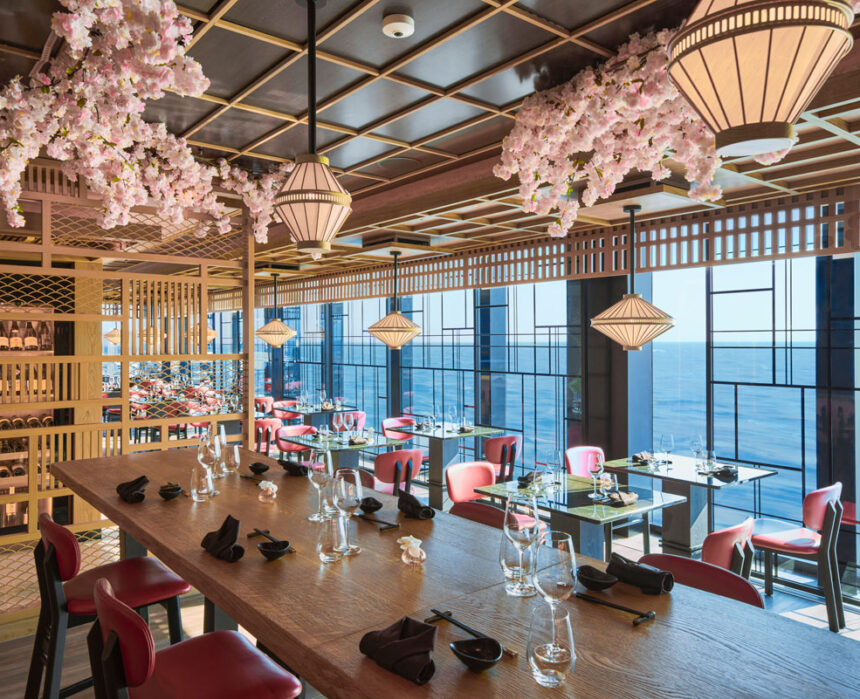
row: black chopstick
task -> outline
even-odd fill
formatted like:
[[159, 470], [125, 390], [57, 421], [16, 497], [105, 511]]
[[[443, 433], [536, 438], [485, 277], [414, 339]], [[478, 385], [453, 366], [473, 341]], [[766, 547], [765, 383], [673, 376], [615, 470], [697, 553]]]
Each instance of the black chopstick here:
[[393, 529], [401, 527], [399, 523], [395, 523], [389, 522], [370, 516], [366, 514], [359, 514], [358, 518], [363, 519], [362, 520], [378, 524], [383, 525], [379, 530], [382, 531], [389, 529]]
[[647, 612], [643, 612], [602, 599], [590, 596], [580, 592], [576, 592], [575, 595], [576, 598], [599, 604], [636, 615], [633, 621], [633, 625], [636, 626], [646, 621], [656, 618], [656, 613], [652, 610]]
[[[436, 616], [425, 619], [425, 623], [432, 623], [440, 619], [444, 619], [458, 627], [477, 638], [492, 638], [487, 635], [472, 628], [463, 623], [452, 616], [450, 611], [443, 612], [436, 609], [431, 608], [431, 612]], [[519, 652], [502, 645], [502, 651], [507, 655], [511, 657], [517, 657]]]

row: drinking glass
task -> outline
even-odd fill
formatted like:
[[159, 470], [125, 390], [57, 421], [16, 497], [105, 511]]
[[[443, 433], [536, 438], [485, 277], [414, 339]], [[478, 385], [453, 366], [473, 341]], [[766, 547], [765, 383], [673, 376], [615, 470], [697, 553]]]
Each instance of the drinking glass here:
[[609, 492], [614, 492], [618, 490], [617, 474], [612, 473], [605, 473], [600, 477], [601, 489], [600, 489], [604, 500], [609, 500]]
[[[520, 551], [503, 532], [500, 540], [499, 563], [505, 577], [505, 590], [508, 595], [516, 596], [516, 584], [523, 576], [527, 580], [531, 578], [534, 559], [534, 546], [530, 546], [522, 554], [522, 569], [520, 565]], [[532, 595], [537, 594], [533, 590]]]
[[601, 500], [605, 497], [598, 491], [598, 481], [604, 471], [604, 465], [602, 457], [598, 454], [597, 454], [595, 459], [589, 464], [588, 469], [589, 472], [592, 476], [594, 484], [593, 492], [588, 495], [589, 498], [593, 500]]
[[339, 549], [340, 542], [339, 527], [338, 519], [330, 519], [320, 522], [316, 550], [322, 563], [333, 563], [341, 560], [343, 554]]
[[239, 468], [240, 458], [237, 444], [232, 446], [226, 446], [223, 451], [224, 456], [223, 467], [226, 473], [236, 473]]
[[524, 569], [524, 553], [535, 541], [538, 535], [540, 523], [536, 501], [534, 497], [512, 495], [507, 501], [505, 510], [504, 531], [505, 535], [518, 550], [518, 564], [520, 571], [519, 577], [507, 594], [520, 597], [531, 596], [536, 592], [523, 573]]
[[208, 493], [211, 498], [220, 493], [214, 487], [212, 483], [213, 472], [213, 468], [215, 464], [215, 455], [211, 445], [209, 433], [204, 433], [201, 437], [198, 447], [197, 459], [200, 465], [206, 472], [209, 483], [209, 488]]
[[661, 450], [665, 455], [664, 463], [668, 464], [671, 463], [670, 456], [671, 452], [674, 448], [674, 436], [670, 433], [662, 433], [660, 442]]
[[345, 413], [343, 416], [343, 420], [347, 433], [348, 437], [352, 435], [353, 428], [355, 423], [355, 417], [353, 413]]
[[[535, 553], [535, 564], [532, 579], [535, 587], [549, 605], [553, 622], [551, 626], [554, 634], [556, 628], [554, 621], [561, 603], [569, 597], [573, 591], [576, 581], [574, 572], [575, 568], [575, 554], [571, 536], [565, 532], [553, 530], [546, 533], [542, 545], [537, 546]], [[563, 651], [553, 634], [550, 645], [546, 650], [546, 655], [550, 656]]]
[[344, 556], [356, 555], [361, 552], [360, 547], [350, 544], [349, 538], [350, 530], [350, 519], [359, 507], [362, 497], [362, 487], [359, 473], [357, 469], [349, 468], [341, 468], [336, 472], [333, 484], [333, 503], [340, 513], [341, 524], [344, 532], [344, 539], [343, 544], [340, 548]]
[[449, 424], [448, 431], [454, 431], [457, 429], [458, 415], [458, 411], [454, 406], [450, 406], [447, 411], [448, 422]]
[[568, 673], [575, 663], [574, 641], [568, 609], [551, 610], [539, 605], [533, 612], [526, 652], [533, 677], [538, 684], [545, 687], [555, 688], [564, 684]]
[[195, 464], [192, 468], [190, 487], [190, 494], [193, 501], [200, 502], [207, 500], [211, 491], [211, 478], [206, 468], [201, 464]]
[[326, 393], [325, 389], [320, 389], [318, 393], [320, 408], [326, 401]]
[[331, 430], [328, 424], [322, 424], [318, 429], [319, 435], [321, 439], [325, 442], [327, 442], [331, 434]]
[[367, 427], [365, 430], [365, 434], [367, 441], [369, 444], [373, 442], [374, 435], [375, 431], [373, 427]]
[[343, 428], [343, 413], [335, 413], [332, 417], [332, 425], [334, 430], [337, 434], [338, 438], [342, 437], [341, 433]]
[[318, 496], [318, 511], [307, 517], [309, 521], [321, 522], [331, 518], [324, 508], [323, 491], [332, 481], [332, 477], [326, 462], [326, 453], [317, 451], [311, 451], [309, 456], [308, 465], [308, 477], [313, 486], [317, 490]]
[[213, 454], [213, 478], [223, 478], [228, 474], [225, 463], [225, 451], [222, 446], [219, 436], [214, 436], [209, 444]]

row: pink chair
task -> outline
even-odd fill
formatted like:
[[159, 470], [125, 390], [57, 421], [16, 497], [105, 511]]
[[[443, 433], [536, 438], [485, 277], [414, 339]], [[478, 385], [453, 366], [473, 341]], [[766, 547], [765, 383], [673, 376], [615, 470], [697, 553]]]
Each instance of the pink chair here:
[[583, 477], [591, 478], [592, 474], [588, 469], [599, 460], [605, 460], [603, 449], [596, 446], [578, 446], [569, 448], [565, 452], [565, 463], [568, 474]]
[[754, 546], [764, 552], [765, 594], [771, 596], [773, 591], [773, 568], [777, 563], [776, 558], [778, 554], [817, 562], [819, 583], [825, 598], [830, 631], [837, 632], [846, 626], [836, 549], [843, 508], [840, 498], [843, 484], [838, 482], [830, 486], [813, 491], [804, 498], [802, 510], [803, 527], [776, 520], [760, 518], [755, 520], [751, 541]]
[[710, 533], [704, 541], [701, 556], [702, 561], [731, 571], [748, 579], [755, 553], [754, 549], [750, 541], [754, 523], [752, 518], [748, 518], [743, 522], [734, 526]]
[[[366, 413], [363, 411], [353, 411], [349, 412], [345, 412], [341, 413], [342, 419], [345, 419], [347, 415], [352, 415], [354, 422], [353, 429], [358, 430], [363, 430], [366, 423]], [[338, 430], [332, 426], [332, 431], [344, 431], [348, 428], [342, 423], [340, 430]]]
[[486, 503], [474, 502], [484, 497], [475, 491], [475, 488], [494, 484], [496, 480], [496, 467], [488, 461], [477, 461], [475, 462], [464, 462], [451, 465], [445, 470], [446, 485], [449, 497], [454, 503], [450, 510], [451, 514], [501, 529], [504, 525], [505, 514], [503, 510]]
[[255, 451], [262, 453], [269, 457], [271, 445], [275, 441], [277, 432], [282, 426], [281, 420], [277, 418], [259, 418], [254, 420], [255, 442]]
[[504, 529], [505, 511], [499, 508], [486, 503], [471, 501], [454, 504], [450, 510], [451, 514], [499, 529]]
[[308, 451], [308, 448], [288, 441], [284, 438], [292, 436], [312, 435], [317, 434], [317, 429], [313, 426], [301, 424], [302, 425], [291, 425], [280, 427], [275, 434], [275, 441], [280, 451], [288, 455], [297, 454]]
[[486, 440], [484, 446], [484, 455], [486, 460], [494, 465], [496, 472], [496, 482], [512, 481], [516, 459], [522, 448], [522, 437], [518, 435], [507, 436], [495, 437]]
[[390, 417], [382, 420], [381, 425], [382, 434], [389, 439], [408, 440], [412, 439], [413, 435], [408, 433], [397, 431], [397, 427], [413, 427], [417, 424], [415, 418], [409, 417]]
[[[361, 468], [354, 469], [358, 471], [362, 487], [371, 490], [375, 489], [375, 479], [373, 473]], [[343, 470], [338, 468], [335, 472], [335, 476], [339, 470]]]
[[278, 401], [272, 403], [271, 409], [273, 416], [285, 422], [290, 420], [302, 418], [302, 415], [298, 413], [289, 411], [288, 408], [295, 407], [298, 401], [294, 400], [287, 400], [285, 401]]
[[404, 491], [410, 492], [412, 479], [417, 477], [421, 467], [422, 459], [422, 450], [414, 449], [410, 450], [401, 449], [377, 455], [374, 461], [374, 482], [373, 489], [382, 492], [392, 494], [396, 493], [402, 482]]
[[638, 562], [671, 572], [676, 582], [764, 609], [764, 603], [758, 591], [749, 581], [734, 573], [718, 566], [688, 558], [669, 554], [657, 553], [643, 555]]
[[258, 396], [254, 398], [255, 411], [265, 414], [271, 414], [274, 400], [272, 397], [264, 396]]

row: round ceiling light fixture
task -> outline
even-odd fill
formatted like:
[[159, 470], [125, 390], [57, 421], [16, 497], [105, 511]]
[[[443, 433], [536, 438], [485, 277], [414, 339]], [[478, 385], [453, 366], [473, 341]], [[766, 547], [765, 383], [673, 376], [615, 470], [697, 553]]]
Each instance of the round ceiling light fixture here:
[[400, 39], [410, 37], [414, 32], [414, 19], [410, 16], [406, 14], [388, 14], [383, 17], [382, 30], [385, 35], [391, 38]]

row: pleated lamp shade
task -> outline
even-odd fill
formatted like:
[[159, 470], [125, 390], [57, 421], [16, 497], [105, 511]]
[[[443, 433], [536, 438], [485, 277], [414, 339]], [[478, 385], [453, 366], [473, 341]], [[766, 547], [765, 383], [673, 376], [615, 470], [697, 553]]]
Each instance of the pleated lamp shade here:
[[685, 97], [715, 134], [718, 153], [723, 156], [748, 156], [780, 150], [793, 145], [795, 122], [854, 42], [849, 30], [855, 14], [846, 0], [701, 0], [682, 28], [669, 44], [669, 75]]
[[385, 344], [392, 350], [399, 350], [402, 346], [421, 334], [422, 328], [397, 311], [393, 311], [369, 327], [368, 332]]
[[299, 155], [296, 164], [274, 202], [275, 211], [287, 227], [298, 250], [310, 252], [328, 252], [331, 248], [331, 242], [350, 213], [351, 197], [331, 172], [328, 158], [314, 154]]
[[[213, 340], [217, 337], [217, 333], [213, 328], [206, 326], [206, 344], [210, 343]], [[191, 336], [196, 339], [198, 330], [197, 327], [199, 326], [192, 326], [190, 330]]]
[[104, 339], [113, 344], [114, 345], [119, 345], [122, 337], [121, 332], [119, 328], [114, 328], [104, 335]]
[[643, 299], [640, 294], [625, 294], [620, 301], [591, 319], [591, 327], [618, 343], [626, 350], [637, 350], [674, 326], [674, 319], [658, 308]]
[[255, 334], [259, 339], [273, 347], [278, 348], [291, 339], [296, 336], [296, 331], [279, 319], [273, 319], [268, 322], [257, 330]]

